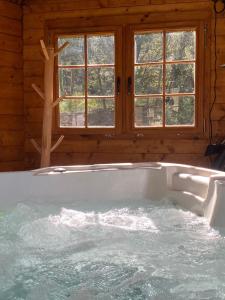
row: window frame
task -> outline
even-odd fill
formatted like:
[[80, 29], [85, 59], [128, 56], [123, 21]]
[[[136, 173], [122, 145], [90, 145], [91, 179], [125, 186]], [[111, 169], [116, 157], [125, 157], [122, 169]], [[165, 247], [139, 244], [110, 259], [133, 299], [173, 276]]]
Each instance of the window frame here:
[[[54, 47], [57, 49], [58, 37], [67, 37], [87, 35], [95, 35], [102, 34], [108, 35], [109, 33], [114, 34], [115, 38], [115, 93], [113, 98], [115, 98], [115, 127], [91, 127], [87, 128], [77, 127], [79, 128], [71, 127], [60, 127], [60, 120], [59, 105], [57, 105], [54, 111], [53, 119], [54, 121], [53, 126], [54, 132], [61, 134], [75, 134], [79, 135], [100, 134], [104, 134], [115, 135], [121, 132], [122, 115], [121, 106], [121, 101], [122, 93], [117, 94], [116, 89], [116, 85], [117, 79], [122, 77], [122, 66], [121, 62], [122, 56], [119, 51], [121, 43], [122, 31], [120, 27], [116, 26], [106, 26], [102, 27], [80, 28], [72, 29], [68, 29], [60, 33], [59, 31], [53, 33], [52, 38], [54, 42]], [[54, 84], [54, 97], [55, 99], [59, 97], [59, 91], [58, 58], [55, 59]], [[87, 69], [87, 65], [84, 65], [85, 73]], [[87, 106], [87, 104], [84, 105]]]
[[[208, 122], [206, 122], [206, 116], [208, 115], [210, 91], [210, 50], [207, 46], [209, 39], [205, 29], [210, 24], [210, 20], [204, 15], [197, 20], [187, 21], [172, 21], [160, 22], [156, 15], [154, 15], [152, 22], [144, 22], [140, 25], [140, 15], [133, 15], [124, 22], [122, 16], [93, 17], [93, 20], [87, 20], [87, 28], [83, 19], [79, 24], [80, 19], [78, 18], [72, 20], [48, 21], [46, 28], [47, 36], [48, 40], [56, 46], [57, 36], [76, 35], [84, 33], [102, 33], [115, 32], [115, 85], [116, 83], [116, 78], [120, 76], [121, 84], [121, 88], [120, 95], [116, 98], [115, 117], [115, 128], [83, 128], [59, 127], [59, 108], [57, 106], [53, 114], [54, 121], [53, 126], [53, 132], [57, 134], [64, 134], [68, 136], [80, 137], [91, 136], [94, 138], [108, 137], [113, 138], [131, 138], [138, 137], [146, 139], [151, 138], [185, 138], [202, 138], [207, 136], [209, 128]], [[134, 60], [134, 42], [133, 33], [139, 31], [148, 31], [171, 30], [192, 29], [196, 29], [196, 63], [195, 92], [196, 98], [195, 127], [187, 126], [155, 127], [134, 127], [134, 101], [130, 98], [133, 94], [134, 88], [132, 87], [132, 95], [127, 95], [127, 90], [128, 86], [127, 81], [128, 77], [132, 76], [134, 84], [133, 66]], [[57, 65], [56, 65], [54, 78], [55, 82], [54, 87], [54, 97], [57, 98], [58, 92]], [[90, 23], [96, 24], [101, 26], [91, 26]], [[102, 17], [106, 22], [101, 21]], [[126, 62], [122, 59], [126, 57]], [[129, 61], [133, 62], [131, 64], [127, 63]], [[102, 24], [106, 24], [103, 28]], [[130, 49], [132, 44], [132, 52]]]
[[[132, 51], [127, 59], [132, 62], [130, 65], [128, 63], [126, 78], [131, 77], [132, 79], [132, 90], [131, 95], [127, 95], [127, 104], [126, 108], [130, 117], [127, 118], [127, 126], [129, 133], [135, 132], [136, 134], [141, 135], [149, 134], [159, 136], [171, 136], [169, 135], [186, 136], [200, 135], [204, 134], [205, 128], [203, 104], [203, 84], [204, 64], [205, 50], [203, 46], [205, 42], [205, 37], [204, 22], [172, 22], [174, 23], [162, 24], [151, 24], [150, 26], [145, 24], [136, 25], [130, 25], [128, 29], [128, 39], [130, 42], [130, 46], [127, 44], [128, 47], [131, 47]], [[192, 29], [196, 30], [196, 55], [195, 62], [196, 60], [195, 77], [195, 126], [183, 126], [153, 127], [135, 127], [134, 120], [135, 122], [135, 112], [134, 101], [135, 97], [134, 92], [134, 79], [135, 75], [134, 73], [135, 69], [134, 67], [135, 55], [134, 34], [137, 32], [175, 31], [179, 31], [186, 30], [190, 31]]]

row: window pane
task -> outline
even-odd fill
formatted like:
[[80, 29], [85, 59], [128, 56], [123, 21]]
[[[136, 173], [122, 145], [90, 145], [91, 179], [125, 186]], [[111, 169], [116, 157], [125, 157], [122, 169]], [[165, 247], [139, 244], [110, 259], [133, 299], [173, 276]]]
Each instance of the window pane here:
[[114, 64], [115, 58], [115, 53], [114, 36], [112, 35], [95, 35], [97, 36], [92, 36], [87, 38], [88, 56], [88, 64]]
[[63, 95], [72, 96], [84, 96], [85, 84], [85, 72], [84, 68], [72, 69], [59, 68], [59, 87], [60, 91], [59, 92], [60, 96], [65, 96]]
[[162, 93], [163, 73], [162, 65], [158, 65], [156, 66], [139, 66], [135, 67], [135, 95], [160, 94]]
[[167, 61], [186, 60], [194, 60], [195, 58], [196, 44], [196, 35], [195, 31], [183, 31], [181, 32], [168, 32], [166, 35], [166, 59]]
[[160, 97], [156, 97], [152, 98], [136, 98], [135, 101], [135, 127], [161, 127], [163, 122], [163, 99]]
[[115, 125], [115, 103], [114, 99], [105, 98], [107, 99], [101, 98], [103, 99], [88, 99], [88, 127], [114, 127]]
[[74, 37], [72, 38], [59, 38], [58, 41], [58, 47], [62, 46], [64, 43], [68, 41], [70, 43], [69, 44], [59, 55], [59, 65], [83, 65], [85, 60], [84, 57], [85, 57], [84, 52], [84, 37]]
[[93, 68], [89, 67], [88, 70], [88, 95], [91, 96], [114, 96], [114, 89], [115, 81], [114, 76], [115, 78], [114, 71], [114, 67], [97, 67]]
[[167, 126], [172, 125], [185, 125], [194, 126], [195, 124], [195, 97], [193, 96], [175, 96], [173, 97], [170, 96], [166, 97], [166, 124]]
[[190, 63], [191, 64], [177, 64], [167, 65], [166, 68], [166, 93], [190, 93], [194, 92], [195, 88], [195, 65]]
[[146, 33], [142, 34], [136, 34], [135, 37], [135, 63], [140, 63], [155, 62], [162, 61], [163, 55], [163, 34], [161, 33]]
[[59, 108], [60, 112], [60, 127], [84, 127], [85, 125], [85, 100], [83, 99], [77, 99], [73, 100], [65, 99], [64, 101], [60, 102]]

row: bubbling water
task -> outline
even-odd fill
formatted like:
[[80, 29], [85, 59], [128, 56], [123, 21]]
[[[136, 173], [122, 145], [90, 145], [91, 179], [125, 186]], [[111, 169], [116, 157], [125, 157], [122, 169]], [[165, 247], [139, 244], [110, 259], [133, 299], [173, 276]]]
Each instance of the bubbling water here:
[[206, 220], [175, 207], [167, 201], [147, 201], [143, 200], [135, 203], [120, 203], [116, 208], [112, 202], [101, 208], [71, 205], [67, 207], [61, 207], [48, 204], [43, 205], [19, 204], [9, 213], [0, 212], [0, 300], [7, 300], [108, 300], [112, 299], [125, 300], [140, 300], [155, 299], [159, 300], [198, 299], [225, 299], [225, 259], [224, 252], [225, 242], [223, 236], [208, 226]]

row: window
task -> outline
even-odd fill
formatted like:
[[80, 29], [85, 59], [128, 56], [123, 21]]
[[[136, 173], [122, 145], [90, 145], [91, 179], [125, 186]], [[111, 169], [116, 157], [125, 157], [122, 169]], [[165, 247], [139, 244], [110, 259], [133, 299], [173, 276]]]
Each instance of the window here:
[[195, 82], [196, 48], [196, 30], [185, 31], [181, 30], [180, 31], [138, 32], [134, 34], [134, 81], [135, 79], [134, 88], [134, 108], [135, 114], [134, 126], [138, 128], [145, 127], [159, 127], [182, 126], [195, 126]]
[[115, 128], [115, 39], [114, 34], [108, 33], [106, 34], [89, 34], [67, 37], [60, 37], [58, 40], [58, 47], [62, 46], [67, 40], [69, 43], [69, 47], [65, 48], [59, 57], [58, 65], [59, 93], [60, 96], [65, 96], [64, 100], [60, 105], [60, 127], [85, 128]]
[[58, 129], [77, 134], [103, 134], [112, 133], [118, 135], [130, 135], [140, 133], [144, 135], [159, 134], [172, 134], [182, 132], [182, 134], [202, 134], [204, 129], [203, 108], [203, 94], [204, 22], [196, 22], [191, 24], [173, 23], [166, 26], [145, 24], [139, 25], [107, 26], [90, 29], [79, 27], [74, 31], [70, 29], [61, 34], [54, 30], [56, 43], [60, 46], [68, 40], [69, 45], [59, 56], [57, 64], [57, 83], [56, 96], [63, 96], [65, 100], [60, 103], [56, 116]]

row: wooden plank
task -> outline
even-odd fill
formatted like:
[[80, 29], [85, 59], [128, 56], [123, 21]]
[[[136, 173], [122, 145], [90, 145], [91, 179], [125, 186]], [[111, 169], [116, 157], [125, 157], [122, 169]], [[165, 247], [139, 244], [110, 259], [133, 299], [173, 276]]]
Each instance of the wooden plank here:
[[[218, 86], [217, 84], [217, 98], [216, 102], [219, 103], [225, 103], [225, 96], [224, 98], [225, 92], [225, 88], [224, 84], [223, 86]], [[212, 99], [211, 102], [212, 104]]]
[[[190, 165], [209, 167], [210, 163], [209, 158], [201, 156], [197, 156], [193, 157], [193, 155], [189, 156], [185, 155], [178, 155], [174, 156], [166, 155], [156, 155], [154, 154], [150, 155], [146, 155], [130, 154], [132, 155], [122, 154], [118, 153], [113, 155], [108, 155], [104, 153], [96, 154], [94, 155], [77, 153], [79, 154], [69, 153], [61, 154], [57, 153], [53, 153], [52, 156], [51, 165], [62, 165], [85, 164], [108, 163], [136, 162], [166, 162], [177, 163], [192, 164]], [[27, 162], [30, 169], [37, 168], [39, 164], [39, 159], [36, 153], [27, 154]]]
[[22, 18], [22, 9], [19, 5], [5, 1], [1, 0], [0, 5], [0, 16], [9, 17], [7, 18], [18, 20], [20, 21]]
[[0, 5], [0, 15], [6, 17], [10, 18], [11, 19], [15, 19], [20, 21], [22, 17], [22, 9], [19, 5], [12, 3], [8, 2], [10, 1], [5, 1], [1, 0]]
[[217, 120], [222, 121], [220, 120], [225, 120], [225, 104], [223, 103], [215, 103], [212, 113], [212, 120]]
[[44, 73], [44, 63], [39, 61], [25, 61], [24, 64], [24, 76], [27, 77], [43, 77]]
[[0, 67], [10, 67], [18, 69], [22, 69], [23, 64], [22, 57], [20, 53], [16, 53], [4, 51], [0, 50], [0, 56], [1, 58], [0, 63]]
[[32, 29], [28, 27], [29, 28], [24, 29], [23, 34], [23, 39], [24, 45], [35, 45], [39, 44], [40, 40], [44, 40], [44, 28], [38, 29]]
[[[192, 0], [150, 0], [150, 2], [149, 0], [150, 4], [154, 5], [155, 4], [162, 4], [177, 3], [194, 3], [192, 2], [196, 3]], [[209, 0], [201, 0], [201, 2], [206, 2], [206, 3], [208, 2], [209, 4]]]
[[30, 153], [25, 153], [25, 157], [24, 168], [27, 170], [32, 170], [36, 169], [40, 167], [40, 157], [39, 152], [38, 154], [36, 150], [36, 153], [28, 154]]
[[[24, 14], [23, 19], [23, 23], [24, 29], [25, 31], [29, 29], [34, 30], [43, 30], [45, 22], [45, 18], [44, 15], [40, 14], [36, 14], [31, 13], [27, 14]], [[33, 21], [32, 23], [32, 19], [33, 17]]]
[[165, 162], [190, 164], [200, 166], [209, 166], [209, 158], [201, 155], [195, 155], [197, 156], [189, 155], [180, 155], [182, 154], [173, 155], [147, 154], [149, 155], [143, 154], [131, 154], [115, 153], [111, 154], [105, 153], [85, 154], [77, 153], [52, 153], [52, 165], [58, 165], [85, 164], [106, 163], [129, 162], [154, 162], [160, 161]]
[[19, 146], [24, 147], [24, 133], [23, 131], [19, 132], [15, 131], [2, 131], [1, 129], [0, 134], [0, 145], [3, 146]]
[[[92, 10], [73, 10], [69, 12], [58, 11], [53, 13], [48, 10], [48, 12], [40, 14], [30, 14], [24, 16], [24, 27], [26, 31], [28, 27], [29, 28], [34, 29], [43, 29], [45, 19], [53, 19], [56, 21], [65, 18], [65, 19], [79, 17], [81, 22], [83, 18], [88, 17], [101, 16], [116, 15], [120, 15], [124, 18], [134, 14], [142, 14], [141, 23], [146, 22], [147, 23], [163, 21], [164, 22], [169, 21], [174, 21], [175, 15], [176, 13], [176, 20], [180, 21], [189, 20], [204, 19], [209, 17], [210, 13], [209, 8], [204, 4], [203, 6], [200, 2], [196, 8], [192, 3], [188, 3], [180, 5], [176, 4], [156, 6], [146, 6], [113, 8], [104, 8]], [[162, 13], [164, 13], [163, 20], [159, 18]]]
[[22, 68], [23, 64], [22, 57], [22, 10], [20, 6], [6, 1], [0, 1], [0, 58], [1, 56], [0, 66], [2, 75], [0, 79], [0, 144], [1, 148], [0, 155], [0, 171], [11, 171], [22, 170], [24, 167], [24, 122], [23, 83], [23, 73]]
[[24, 129], [24, 117], [22, 115], [18, 116], [13, 116], [13, 115], [9, 117], [8, 115], [1, 115], [0, 120], [0, 130], [8, 130], [19, 131], [23, 131]]
[[[111, 154], [103, 153], [86, 154], [78, 153], [73, 153], [67, 152], [69, 153], [52, 153], [52, 156], [51, 165], [66, 164], [64, 165], [77, 164], [84, 164], [105, 163], [126, 162], [138, 162], [143, 161], [143, 156], [140, 154], [127, 154], [115, 153]], [[159, 154], [158, 156], [153, 156], [155, 160], [155, 157], [160, 158]]]
[[62, 12], [74, 10], [88, 10], [99, 9], [117, 7], [121, 7], [140, 6], [147, 5], [149, 4], [149, 0], [128, 0], [130, 1], [124, 0], [119, 0], [121, 1], [115, 0], [111, 1], [109, 0], [105, 1], [105, 0], [98, 1], [100, 0], [85, 0], [85, 2], [79, 1], [66, 1], [64, 0], [63, 2], [59, 2], [53, 1], [49, 6], [49, 1], [44, 3], [45, 2], [39, 3], [31, 3], [31, 5], [24, 8], [24, 14], [41, 13], [45, 13], [49, 11], [54, 12], [62, 11]]
[[[114, 6], [115, 5], [119, 7], [121, 4], [122, 3], [128, 5], [131, 3], [131, 6], [135, 6], [135, 2], [136, 4], [137, 5], [141, 5], [146, 4], [153, 5], [173, 3], [180, 3], [178, 4], [185, 3], [196, 3], [192, 0], [149, 0], [145, 1], [133, 0], [99, 0], [101, 1], [97, 0], [101, 3], [98, 5], [106, 6], [110, 6], [110, 5]], [[40, 4], [39, 5], [43, 4], [43, 1], [41, 0], [25, 0], [25, 4], [27, 4], [27, 8], [29, 6], [36, 5]], [[60, 1], [62, 0], [46, 0], [45, 3], [53, 5], [55, 4], [56, 5], [62, 2]], [[82, 1], [80, 0], [64, 0], [65, 4], [66, 3], [70, 2], [71, 4], [74, 3], [79, 3]], [[209, 2], [209, 0], [201, 0], [198, 2]], [[88, 9], [88, 4], [87, 7]]]
[[20, 37], [11, 36], [9, 35], [0, 33], [0, 50], [8, 51], [18, 53], [22, 53], [22, 38]]
[[31, 45], [25, 45], [23, 51], [24, 51], [23, 53], [24, 61], [34, 61], [43, 62], [43, 58], [42, 53], [40, 49], [40, 42], [39, 40], [39, 44]]
[[161, 2], [155, 2], [150, 5], [148, 0], [109, 0], [104, 3], [103, 1], [95, 0], [76, 1], [65, 1], [56, 3], [55, 0], [50, 6], [49, 1], [42, 2], [37, 4], [33, 3], [28, 7], [24, 8], [24, 15], [33, 14], [58, 13], [59, 11], [63, 12], [78, 11], [89, 11], [89, 15], [91, 10], [93, 11], [110, 11], [110, 14], [118, 14], [119, 10], [128, 11], [126, 12], [135, 10], [140, 12], [157, 11], [170, 11], [175, 9], [174, 7], [176, 6], [178, 10], [182, 8], [187, 10], [195, 8], [198, 9], [206, 8], [210, 9], [210, 3], [207, 1], [198, 1], [198, 3], [188, 2], [173, 2], [169, 2], [165, 4]]
[[[94, 140], [80, 141], [82, 140], [74, 141], [69, 141], [65, 138], [63, 142], [54, 152], [63, 153], [106, 153], [111, 154], [115, 153], [132, 154], [176, 154], [203, 154], [208, 143], [208, 140], [183, 140], [185, 139], [175, 141], [166, 139], [166, 140], [129, 140]], [[26, 143], [26, 150], [29, 152], [34, 152], [28, 140]]]
[[206, 143], [205, 141], [197, 140], [176, 140], [176, 143], [172, 140], [117, 140], [87, 141], [69, 142], [66, 139], [61, 146], [55, 151], [60, 152], [65, 152], [69, 151], [73, 152], [86, 152], [115, 153], [119, 151], [121, 153], [153, 153], [157, 154], [162, 153], [202, 153], [205, 147]]
[[43, 108], [44, 102], [43, 104], [43, 100], [40, 97], [36, 92], [25, 92], [24, 95], [24, 103], [26, 108]]
[[2, 74], [4, 74], [4, 76], [1, 76], [0, 79], [0, 84], [6, 83], [8, 84], [17, 85], [21, 85], [22, 87], [23, 79], [23, 73], [22, 69], [17, 69], [10, 67], [2, 67], [1, 70]]
[[9, 120], [12, 117], [9, 115], [19, 115], [23, 116], [24, 114], [24, 112], [23, 101], [14, 101], [14, 99], [10, 99], [4, 100], [6, 99], [0, 99], [0, 116], [3, 115], [8, 115]]
[[218, 15], [217, 22], [217, 36], [224, 36], [224, 31], [225, 21], [224, 17], [220, 18]]
[[33, 138], [40, 137], [42, 132], [42, 123], [40, 122], [26, 122], [25, 125], [25, 132], [26, 136], [28, 139]]
[[9, 35], [14, 36], [20, 37], [22, 32], [22, 24], [21, 20], [14, 20], [6, 17], [2, 17], [0, 14], [0, 33], [4, 33]]
[[25, 121], [28, 122], [42, 122], [43, 114], [43, 108], [26, 108], [25, 113]]
[[[217, 75], [218, 75], [217, 78], [216, 88], [219, 89], [220, 87], [225, 85], [225, 75], [224, 77], [225, 73], [225, 69], [221, 68], [218, 68]], [[225, 59], [221, 60], [221, 63], [225, 62], [224, 61], [224, 60]], [[225, 56], [225, 53], [224, 54]]]
[[220, 137], [221, 140], [221, 136], [224, 140], [225, 136], [225, 120], [220, 120], [222, 121], [214, 121], [212, 122], [213, 128], [213, 136], [217, 137], [215, 138]]
[[0, 99], [13, 99], [15, 101], [23, 101], [23, 86], [21, 85], [14, 85], [11, 83], [1, 83], [0, 81]]
[[6, 147], [1, 147], [0, 156], [0, 162], [17, 161], [22, 161], [24, 158], [24, 148], [19, 146], [15, 147], [16, 146], [4, 146]]
[[23, 171], [25, 168], [23, 159], [22, 161], [18, 161], [4, 162], [0, 162], [0, 172], [17, 171]]

